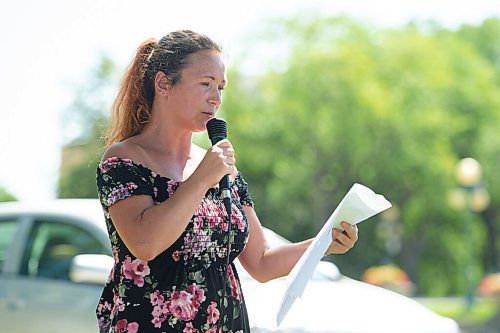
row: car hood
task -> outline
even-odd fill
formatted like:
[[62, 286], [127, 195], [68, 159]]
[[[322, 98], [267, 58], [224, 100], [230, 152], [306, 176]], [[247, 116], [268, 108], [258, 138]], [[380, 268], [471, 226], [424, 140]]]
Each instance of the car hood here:
[[412, 299], [394, 292], [345, 277], [334, 281], [309, 281], [302, 297], [297, 299], [279, 327], [276, 324], [276, 316], [285, 288], [285, 280], [281, 279], [262, 284], [251, 280], [242, 280], [242, 286], [248, 311], [252, 332], [309, 332], [382, 333], [458, 333], [459, 329], [457, 324], [454, 320], [440, 316]]

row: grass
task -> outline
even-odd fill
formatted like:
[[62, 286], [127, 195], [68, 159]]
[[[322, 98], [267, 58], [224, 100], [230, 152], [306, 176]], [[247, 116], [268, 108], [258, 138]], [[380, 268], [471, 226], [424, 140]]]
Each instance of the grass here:
[[466, 303], [465, 298], [461, 297], [445, 297], [443, 298], [417, 298], [416, 300], [435, 312], [439, 314], [456, 320], [460, 325], [471, 326], [471, 325], [476, 326], [485, 325], [497, 315], [500, 313], [500, 298], [475, 298], [470, 307]]

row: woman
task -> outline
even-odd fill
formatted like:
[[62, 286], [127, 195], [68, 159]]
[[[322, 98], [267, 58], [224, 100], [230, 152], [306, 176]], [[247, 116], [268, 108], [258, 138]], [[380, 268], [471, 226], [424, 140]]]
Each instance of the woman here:
[[[192, 134], [206, 129], [207, 122], [215, 116], [222, 102], [222, 91], [227, 83], [221, 48], [206, 36], [186, 30], [169, 33], [160, 40], [148, 39], [138, 49], [134, 60], [126, 73], [114, 105], [110, 126], [107, 135], [107, 149], [97, 170], [98, 192], [104, 211], [115, 260], [115, 266], [105, 287], [97, 311], [101, 332], [250, 332], [244, 300], [233, 261], [237, 256], [244, 267], [254, 278], [263, 282], [288, 274], [312, 240], [271, 249], [267, 244], [244, 179], [235, 167], [235, 152], [230, 142], [224, 138], [206, 151], [192, 143]], [[326, 253], [345, 253], [357, 240], [357, 228], [346, 223], [344, 232], [333, 230], [335, 238]], [[232, 216], [229, 224], [217, 185], [225, 174], [230, 174]], [[228, 227], [233, 235], [228, 267], [226, 248]]]

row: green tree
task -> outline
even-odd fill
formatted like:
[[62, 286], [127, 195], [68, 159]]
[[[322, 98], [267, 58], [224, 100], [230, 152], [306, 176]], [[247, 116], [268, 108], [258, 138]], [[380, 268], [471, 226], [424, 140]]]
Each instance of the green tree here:
[[63, 198], [79, 197], [88, 198], [97, 197], [97, 193], [95, 181], [95, 174], [103, 149], [103, 142], [100, 137], [104, 130], [112, 103], [112, 98], [115, 94], [117, 83], [118, 68], [109, 57], [102, 55], [99, 63], [89, 76], [88, 82], [75, 88], [76, 94], [73, 102], [65, 114], [65, 121], [69, 143], [63, 147], [63, 155], [60, 175], [58, 185], [58, 197]]
[[15, 201], [17, 201], [17, 198], [6, 190], [6, 189], [0, 186], [0, 202]]
[[[498, 69], [498, 49], [490, 45], [493, 41], [498, 45], [498, 21], [487, 20], [480, 26], [466, 26], [454, 32], [435, 25], [412, 24], [400, 29], [381, 29], [344, 18], [303, 17], [276, 21], [249, 43], [257, 51], [247, 50], [229, 72], [230, 84], [226, 90], [221, 114], [229, 123], [229, 137], [237, 149], [238, 168], [244, 173], [263, 224], [296, 241], [315, 235], [331, 212], [354, 182], [364, 184], [385, 195], [397, 209], [397, 223], [401, 228], [402, 248], [394, 257], [387, 252], [379, 227], [384, 221], [383, 213], [360, 225], [360, 238], [355, 248], [345, 255], [332, 257], [345, 274], [358, 278], [367, 267], [391, 260], [408, 272], [423, 294], [436, 295], [464, 292], [467, 287], [463, 272], [468, 267], [477, 281], [490, 262], [496, 261], [487, 255], [500, 244], [486, 246], [486, 234], [499, 234], [500, 160], [498, 128], [500, 108]], [[77, 131], [68, 147], [69, 163], [62, 169], [59, 190], [60, 197], [95, 196], [95, 171], [102, 149], [100, 137], [116, 88], [116, 69], [110, 59], [104, 58], [86, 86], [78, 91], [71, 113], [77, 116]], [[456, 163], [463, 157], [475, 157], [482, 163], [486, 182], [493, 202], [483, 214], [473, 216], [470, 225], [464, 224], [464, 212], [453, 210], [448, 203], [448, 193], [457, 186], [454, 177]], [[254, 73], [244, 70], [254, 57], [262, 56], [262, 49], [269, 50], [267, 66]], [[204, 133], [195, 138], [203, 146], [209, 145]]]
[[[498, 135], [500, 120], [500, 113], [498, 109], [492, 111], [487, 109], [484, 112], [490, 112], [489, 118], [491, 119], [484, 126], [477, 141], [477, 157], [482, 162], [484, 173], [485, 185], [489, 192], [491, 200], [490, 204], [487, 209], [482, 214], [482, 219], [485, 223], [488, 237], [488, 245], [484, 260], [486, 266], [491, 271], [496, 271], [500, 270], [500, 259], [498, 255], [500, 251], [500, 174], [497, 169], [500, 164], [500, 136]], [[500, 19], [492, 19], [485, 20], [482, 24], [477, 26], [465, 25], [457, 31], [457, 35], [465, 41], [472, 45], [479, 53], [492, 67], [495, 74], [495, 81], [496, 89], [490, 93], [496, 98], [500, 98], [500, 93], [499, 89], [500, 83]]]
[[[224, 105], [224, 114], [234, 129], [230, 137], [238, 148], [238, 163], [251, 184], [252, 193], [256, 194], [257, 209], [265, 225], [270, 226], [294, 240], [315, 234], [353, 182], [362, 183], [387, 196], [400, 211], [399, 220], [404, 229], [402, 251], [394, 260], [406, 270], [424, 293], [441, 294], [466, 290], [465, 281], [462, 274], [469, 255], [474, 259], [472, 268], [477, 281], [482, 271], [480, 257], [485, 249], [476, 245], [474, 253], [468, 254], [464, 242], [484, 244], [485, 232], [481, 223], [474, 223], [469, 234], [464, 235], [463, 216], [449, 207], [447, 193], [456, 186], [453, 177], [456, 163], [461, 157], [478, 155], [482, 147], [481, 139], [485, 130], [497, 117], [500, 104], [491, 66], [470, 43], [466, 43], [451, 32], [444, 34], [440, 28], [422, 29], [415, 25], [397, 30], [380, 30], [341, 18], [315, 18], [310, 20], [287, 20], [269, 28], [276, 43], [286, 39], [291, 53], [283, 55], [287, 61], [275, 71], [267, 69], [260, 77], [248, 79], [241, 73], [231, 73], [231, 84]], [[375, 237], [380, 215], [360, 226], [361, 237], [355, 249], [334, 259], [348, 275], [359, 277], [368, 266], [380, 263], [386, 258], [383, 243]]]

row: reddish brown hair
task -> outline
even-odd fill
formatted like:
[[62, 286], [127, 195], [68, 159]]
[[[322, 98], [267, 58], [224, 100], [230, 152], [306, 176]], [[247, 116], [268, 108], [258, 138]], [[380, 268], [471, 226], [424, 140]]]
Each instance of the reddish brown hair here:
[[221, 47], [207, 36], [188, 30], [180, 30], [168, 34], [160, 40], [154, 39], [145, 40], [138, 48], [135, 57], [125, 73], [116, 98], [113, 105], [112, 112], [108, 128], [105, 134], [106, 147], [140, 133], [144, 126], [149, 121], [155, 92], [155, 78], [158, 71], [164, 72], [170, 80], [170, 84], [175, 85], [181, 77], [181, 71], [186, 65], [189, 55], [202, 50], [214, 50], [222, 53]]

